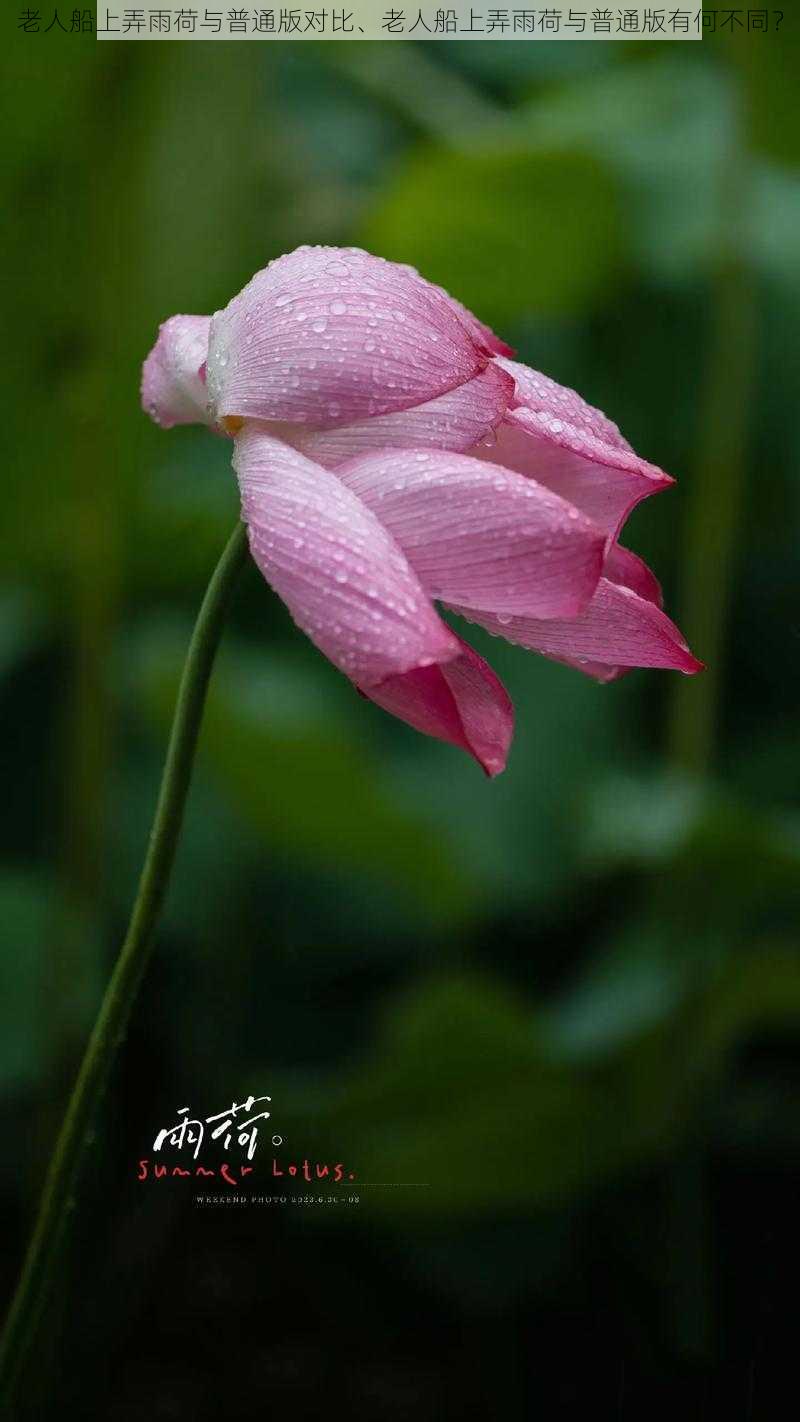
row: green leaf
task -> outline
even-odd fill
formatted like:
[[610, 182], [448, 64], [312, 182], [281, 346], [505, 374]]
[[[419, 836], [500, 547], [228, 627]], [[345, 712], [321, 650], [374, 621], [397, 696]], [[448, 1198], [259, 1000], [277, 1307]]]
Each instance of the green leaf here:
[[639, 264], [646, 271], [671, 279], [709, 264], [717, 238], [719, 219], [719, 174], [726, 157], [734, 114], [732, 87], [727, 76], [684, 54], [659, 56], [585, 79], [580, 85], [564, 83], [532, 101], [521, 119], [531, 142], [565, 152], [575, 146], [603, 161], [614, 175], [624, 196], [626, 234]]
[[[325, 1127], [353, 1163], [373, 1208], [425, 1215], [515, 1211], [522, 1205], [546, 1202], [600, 1174], [618, 1157], [618, 1141], [601, 1092], [588, 1077], [547, 1062], [526, 1005], [491, 979], [463, 975], [423, 982], [391, 1012], [374, 1051], [326, 1114]], [[407, 1190], [395, 1186], [412, 1181]]]
[[724, 926], [728, 935], [740, 936], [759, 915], [784, 913], [792, 922], [800, 905], [800, 818], [753, 807], [728, 792], [673, 777], [629, 777], [603, 780], [588, 796], [583, 837], [586, 862], [599, 872], [626, 867], [668, 869], [680, 885], [680, 915], [685, 927], [693, 925], [707, 935], [713, 925]]
[[[216, 668], [204, 718], [200, 756], [245, 822], [284, 859], [294, 858], [351, 874], [366, 872], [402, 891], [413, 907], [427, 919], [458, 919], [471, 908], [472, 890], [468, 879], [456, 868], [446, 839], [409, 804], [399, 803], [385, 778], [380, 758], [364, 741], [368, 719], [376, 711], [322, 660], [303, 651], [251, 650], [229, 639]], [[135, 676], [148, 717], [166, 734], [188, 635], [151, 627], [141, 634]]]
[[[555, 1009], [538, 1012], [492, 978], [466, 974], [423, 980], [388, 1011], [372, 1048], [343, 1080], [313, 1085], [304, 1103], [296, 1079], [275, 1090], [286, 1104], [287, 1139], [313, 1141], [313, 1153], [330, 1152], [352, 1170], [372, 1210], [396, 1218], [500, 1216], [559, 1204], [671, 1149], [715, 1099], [717, 1082], [732, 1050], [755, 1032], [795, 1028], [800, 1020], [800, 957], [781, 945], [738, 954], [699, 975], [670, 973], [666, 963], [647, 988], [644, 1011], [598, 1058], [573, 1051], [576, 1043], [554, 1037], [555, 1018], [575, 1029], [577, 998], [569, 993]], [[601, 973], [594, 986], [596, 1008], [608, 1003], [608, 983]], [[584, 1010], [593, 987], [580, 988]]]
[[412, 263], [428, 278], [445, 286], [453, 295], [495, 323], [518, 321], [527, 313], [558, 316], [580, 313], [604, 297], [618, 268], [622, 249], [615, 186], [604, 164], [581, 151], [510, 150], [506, 146], [460, 154], [433, 148], [417, 152], [400, 172], [368, 220], [362, 235], [364, 245], [388, 258]]

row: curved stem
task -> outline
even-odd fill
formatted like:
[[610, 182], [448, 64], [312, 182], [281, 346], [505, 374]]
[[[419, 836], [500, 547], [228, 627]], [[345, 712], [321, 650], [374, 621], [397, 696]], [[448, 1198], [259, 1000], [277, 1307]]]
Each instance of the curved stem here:
[[125, 1031], [152, 948], [155, 928], [165, 897], [180, 832], [209, 679], [237, 575], [247, 559], [246, 526], [239, 524], [233, 533], [210, 580], [193, 632], [182, 676], [154, 821], [126, 937], [109, 983], [80, 1068], [48, 1172], [39, 1211], [0, 1348], [0, 1396], [10, 1403], [34, 1337], [36, 1327], [47, 1297], [88, 1143], [87, 1138]]

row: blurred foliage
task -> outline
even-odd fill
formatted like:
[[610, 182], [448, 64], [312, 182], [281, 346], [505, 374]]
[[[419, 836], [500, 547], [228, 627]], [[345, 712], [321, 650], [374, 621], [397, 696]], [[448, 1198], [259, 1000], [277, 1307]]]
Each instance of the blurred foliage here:
[[[764, 946], [754, 953], [732, 955], [697, 986], [663, 953], [658, 977], [648, 959], [653, 940], [643, 934], [545, 1012], [533, 1015], [525, 1003], [489, 979], [462, 977], [425, 983], [394, 1009], [375, 1048], [340, 1085], [340, 1099], [326, 1102], [324, 1138], [349, 1140], [368, 1189], [378, 1189], [371, 1206], [394, 1219], [409, 1212], [433, 1215], [517, 1214], [528, 1205], [568, 1202], [572, 1194], [637, 1161], [672, 1150], [698, 1100], [718, 1078], [735, 1046], [754, 1032], [795, 1025], [800, 1013], [800, 978], [794, 953]], [[420, 1188], [386, 1194], [380, 1188], [394, 1185], [399, 1157], [405, 1177]], [[648, 996], [651, 1012], [641, 1013]]]
[[31, 874], [8, 871], [0, 879], [0, 913], [9, 945], [13, 945], [13, 952], [5, 951], [0, 958], [0, 1069], [6, 1091], [17, 1092], [35, 1087], [44, 1055], [42, 1025], [37, 1010], [45, 967], [45, 943], [49, 884]]
[[[411, 161], [365, 224], [362, 244], [395, 260], [407, 260], [438, 282], [448, 281], [470, 307], [480, 306], [490, 320], [501, 324], [516, 320], [521, 308], [559, 317], [584, 311], [604, 292], [621, 258], [620, 224], [613, 185], [601, 165], [579, 152], [537, 152], [529, 146], [517, 153], [499, 140], [494, 148], [463, 154], [424, 152]], [[454, 229], [459, 235], [455, 254], [452, 249]]]
[[[381, 767], [373, 761], [341, 686], [326, 687], [323, 667], [289, 653], [276, 660], [267, 652], [228, 648], [217, 668], [214, 697], [205, 721], [204, 746], [209, 771], [220, 780], [240, 816], [282, 857], [299, 857], [302, 863], [340, 866], [346, 874], [376, 872], [396, 883], [435, 918], [441, 911], [451, 918], [468, 914], [473, 897], [468, 879], [459, 875], [447, 847], [410, 802], [407, 809], [382, 781]], [[133, 689], [150, 704], [156, 726], [166, 735], [177, 692], [177, 672], [188, 635], [166, 636], [162, 626], [144, 630], [144, 656], [134, 660]]]
[[[451, 1379], [441, 1293], [461, 1319], [519, 1310], [547, 1351], [576, 1353], [576, 1329], [610, 1331], [654, 1392], [638, 1395], [640, 1414], [686, 1399], [664, 1385], [690, 1358], [749, 1357], [769, 1247], [778, 1255], [793, 1220], [777, 1185], [797, 1139], [800, 847], [797, 392], [800, 115], [795, 101], [797, 36], [787, 32], [683, 44], [108, 45], [17, 35], [4, 57], [7, 341], [3, 344], [5, 515], [0, 540], [0, 719], [5, 794], [0, 875], [0, 1077], [6, 1140], [25, 1138], [25, 1156], [3, 1171], [5, 1222], [26, 1221], [78, 1049], [96, 1006], [99, 966], [116, 952], [147, 834], [182, 652], [205, 581], [238, 510], [227, 444], [194, 430], [157, 432], [138, 410], [139, 364], [168, 313], [216, 310], [269, 258], [301, 242], [359, 243], [418, 266], [498, 327], [526, 359], [605, 408], [641, 452], [679, 475], [677, 491], [636, 511], [628, 538], [657, 568], [679, 621], [686, 541], [682, 515], [703, 472], [696, 453], [720, 270], [734, 251], [756, 292], [750, 432], [717, 698], [713, 759], [692, 779], [666, 764], [671, 676], [640, 671], [607, 688], [482, 635], [474, 637], [513, 692], [519, 729], [507, 774], [490, 785], [461, 753], [425, 740], [364, 702], [307, 644], [254, 573], [245, 578], [213, 683], [190, 808], [162, 934], [124, 1058], [96, 1169], [109, 1188], [84, 1231], [81, 1269], [94, 1351], [68, 1326], [66, 1379], [85, 1416], [152, 1416], [205, 1418], [227, 1405], [210, 1378], [194, 1393], [179, 1369], [195, 1339], [159, 1314], [144, 1259], [197, 1317], [193, 1267], [213, 1280], [233, 1329], [257, 1351], [265, 1310], [275, 1333], [285, 1296], [304, 1319], [311, 1293], [348, 1290], [335, 1339], [349, 1309], [377, 1353], [394, 1345], [390, 1292], [428, 1319], [436, 1357], [419, 1358], [413, 1397], [392, 1373], [346, 1375], [351, 1417], [439, 1416], [437, 1386], [453, 1393], [453, 1417], [468, 1417], [483, 1349], [496, 1415], [530, 1415], [492, 1329], [467, 1342]], [[285, 1224], [312, 1280], [303, 1294], [274, 1225], [174, 1226], [175, 1201], [142, 1204], [125, 1173], [180, 1100], [215, 1110], [233, 1091], [271, 1089], [283, 1132], [297, 1153], [345, 1155], [375, 1187], [348, 1226]], [[135, 1365], [87, 1410], [84, 1382], [125, 1340]], [[312, 1378], [315, 1360], [289, 1329], [265, 1363], [264, 1403], [289, 1356]], [[277, 1294], [248, 1293], [246, 1261], [252, 1251]], [[768, 1216], [772, 1235], [748, 1244], [747, 1221]], [[162, 1357], [147, 1330], [150, 1307], [166, 1332]], [[732, 1260], [708, 1243], [735, 1232]]]

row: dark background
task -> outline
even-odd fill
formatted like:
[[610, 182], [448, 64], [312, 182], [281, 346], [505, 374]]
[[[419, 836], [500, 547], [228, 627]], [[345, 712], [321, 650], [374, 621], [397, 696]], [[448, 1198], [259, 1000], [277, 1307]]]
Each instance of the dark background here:
[[[166, 315], [221, 307], [261, 265], [301, 242], [358, 243], [442, 282], [536, 365], [605, 409], [642, 454], [678, 476], [678, 488], [638, 509], [625, 533], [663, 578], [669, 608], [711, 670], [693, 679], [641, 670], [606, 688], [508, 645], [478, 639], [514, 695], [519, 725], [507, 773], [490, 784], [464, 754], [425, 739], [366, 704], [302, 637], [252, 568], [245, 574], [214, 679], [169, 907], [74, 1209], [71, 1248], [25, 1389], [24, 1416], [170, 1420], [344, 1414], [356, 1422], [557, 1416], [774, 1418], [793, 1319], [783, 1295], [796, 1236], [800, 857], [797, 348], [800, 343], [798, 27], [688, 43], [96, 44], [92, 37], [18, 34], [3, 20], [5, 308], [0, 629], [0, 1096], [3, 1281], [10, 1291], [77, 1062], [125, 926], [154, 802], [181, 658], [203, 587], [238, 512], [228, 445], [199, 430], [157, 431], [138, 409], [139, 366]], [[359, 1206], [194, 1206], [192, 1180], [136, 1181], [136, 1163], [183, 1104], [204, 1117], [249, 1093], [270, 1093], [282, 1160], [343, 1161], [357, 1174]], [[256, 1154], [258, 1189], [272, 1194], [268, 1134]]]

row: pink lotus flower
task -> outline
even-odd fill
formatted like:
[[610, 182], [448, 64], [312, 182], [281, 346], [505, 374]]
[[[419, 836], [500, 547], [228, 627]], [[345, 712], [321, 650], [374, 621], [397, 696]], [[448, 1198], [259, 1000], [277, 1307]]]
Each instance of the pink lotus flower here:
[[674, 481], [637, 455], [610, 420], [570, 390], [508, 357], [513, 353], [465, 308], [413, 271], [355, 249], [302, 248], [269, 264], [215, 317], [175, 316], [163, 324], [142, 372], [142, 405], [161, 426], [198, 422], [234, 437], [234, 461], [253, 558], [301, 628], [363, 694], [419, 730], [468, 750], [491, 776], [504, 769], [513, 729], [513, 707], [504, 687], [484, 660], [439, 617], [434, 600], [493, 633], [608, 682], [635, 666], [674, 668], [689, 675], [702, 668], [662, 609], [659, 584], [646, 566], [618, 542], [619, 531], [636, 503]]

